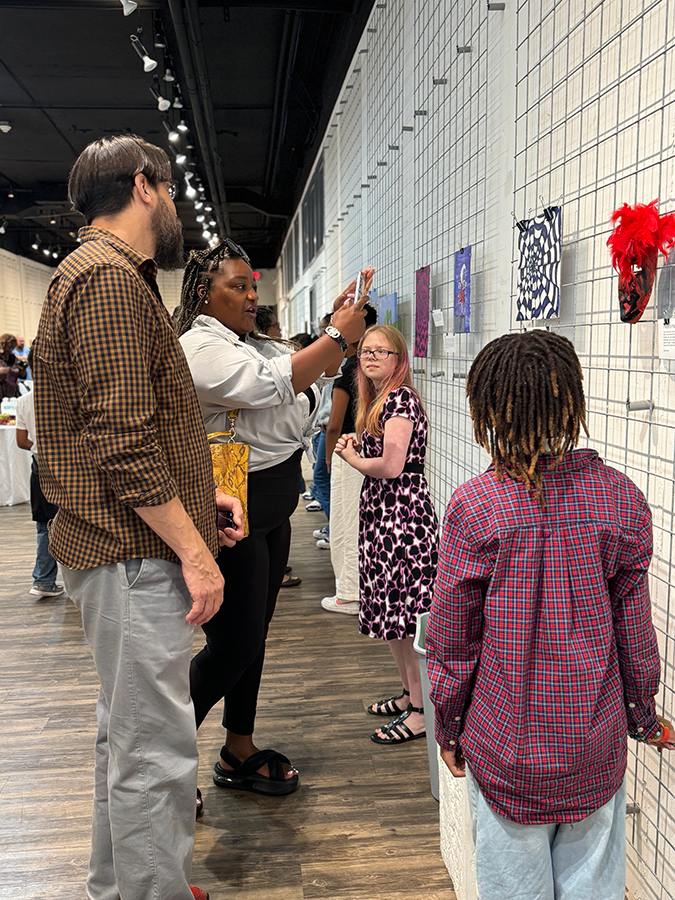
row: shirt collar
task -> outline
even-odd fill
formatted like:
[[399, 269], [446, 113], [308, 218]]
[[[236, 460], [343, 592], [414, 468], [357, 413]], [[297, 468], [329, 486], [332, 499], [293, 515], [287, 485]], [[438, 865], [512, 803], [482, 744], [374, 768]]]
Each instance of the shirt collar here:
[[599, 459], [599, 454], [595, 450], [588, 448], [569, 450], [558, 463], [553, 455], [542, 456], [539, 459], [538, 464], [542, 470], [547, 471], [552, 470], [556, 472], [562, 472], [566, 473], [580, 470], [595, 462]]
[[156, 281], [157, 271], [157, 266], [154, 260], [134, 248], [112, 232], [95, 226], [82, 226], [78, 232], [78, 237], [81, 243], [96, 240], [102, 241], [113, 247], [121, 254], [130, 261], [133, 266], [141, 271], [144, 276], [149, 276]]
[[249, 335], [245, 335], [242, 339], [234, 332], [224, 325], [216, 318], [205, 314], [201, 314], [195, 319], [195, 323], [212, 329], [223, 334], [228, 339], [235, 342], [239, 345], [243, 345], [249, 343]]

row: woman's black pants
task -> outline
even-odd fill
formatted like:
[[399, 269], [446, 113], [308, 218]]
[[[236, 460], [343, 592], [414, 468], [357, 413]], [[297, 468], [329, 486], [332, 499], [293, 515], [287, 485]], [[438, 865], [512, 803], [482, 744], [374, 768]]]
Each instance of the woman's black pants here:
[[225, 580], [223, 603], [216, 615], [202, 627], [206, 637], [206, 645], [192, 660], [190, 673], [192, 698], [198, 727], [214, 705], [224, 697], [223, 727], [239, 735], [253, 734], [258, 694], [265, 654], [265, 641], [288, 559], [291, 534], [290, 517], [298, 504], [302, 450], [298, 450], [291, 458], [271, 468], [249, 473], [248, 486], [249, 535], [231, 548], [221, 548], [217, 561]]

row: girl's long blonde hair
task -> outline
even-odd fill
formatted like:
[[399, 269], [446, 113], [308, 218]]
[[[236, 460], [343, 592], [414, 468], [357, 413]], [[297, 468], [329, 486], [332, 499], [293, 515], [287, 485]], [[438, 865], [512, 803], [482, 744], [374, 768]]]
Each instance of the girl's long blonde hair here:
[[388, 393], [404, 385], [417, 394], [412, 382], [407, 346], [404, 338], [400, 331], [391, 325], [375, 325], [367, 329], [358, 346], [360, 350], [366, 338], [376, 333], [381, 333], [387, 344], [397, 355], [397, 364], [389, 378], [376, 390], [372, 380], [365, 375], [359, 359], [358, 372], [358, 399], [355, 429], [358, 438], [364, 430], [379, 438], [383, 433], [378, 420]]

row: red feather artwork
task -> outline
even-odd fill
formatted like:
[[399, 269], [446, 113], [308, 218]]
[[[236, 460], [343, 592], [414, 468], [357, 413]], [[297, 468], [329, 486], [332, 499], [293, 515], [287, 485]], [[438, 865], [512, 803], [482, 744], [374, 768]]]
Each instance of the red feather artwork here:
[[614, 224], [614, 229], [607, 242], [611, 252], [612, 264], [619, 274], [620, 319], [631, 324], [640, 320], [650, 298], [655, 278], [659, 250], [665, 255], [675, 243], [675, 214], [658, 215], [657, 199], [648, 204], [623, 205], [612, 213], [611, 220]]

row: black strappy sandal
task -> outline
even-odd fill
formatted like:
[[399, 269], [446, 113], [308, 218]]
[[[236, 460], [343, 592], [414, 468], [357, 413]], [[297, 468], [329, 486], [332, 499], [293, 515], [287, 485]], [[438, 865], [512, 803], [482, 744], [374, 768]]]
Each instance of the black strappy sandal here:
[[203, 815], [204, 811], [204, 805], [202, 796], [201, 792], [199, 788], [197, 788], [196, 805], [196, 819], [198, 819]]
[[[286, 779], [282, 763], [291, 764], [288, 758], [275, 750], [267, 749], [256, 752], [242, 762], [222, 746], [221, 757], [232, 769], [225, 769], [217, 762], [214, 768], [213, 780], [216, 786], [270, 795], [284, 795], [293, 792], [299, 786], [299, 775], [295, 775]], [[269, 765], [269, 776], [263, 776], [256, 771], [265, 764]]]
[[397, 705], [396, 701], [402, 699], [402, 697], [410, 697], [410, 692], [404, 689], [401, 696], [391, 698], [377, 702], [373, 705], [377, 708], [374, 710], [370, 707], [367, 708], [366, 713], [371, 715], [390, 718], [393, 716], [399, 716], [404, 713], [410, 708], [409, 705], [406, 709], [402, 709]]
[[415, 735], [408, 726], [403, 723], [412, 712], [424, 714], [424, 709], [409, 706], [407, 710], [387, 725], [380, 729], [387, 737], [380, 737], [377, 733], [373, 733], [370, 737], [374, 743], [384, 745], [394, 745], [403, 744], [421, 738], [426, 737], [426, 730]]

